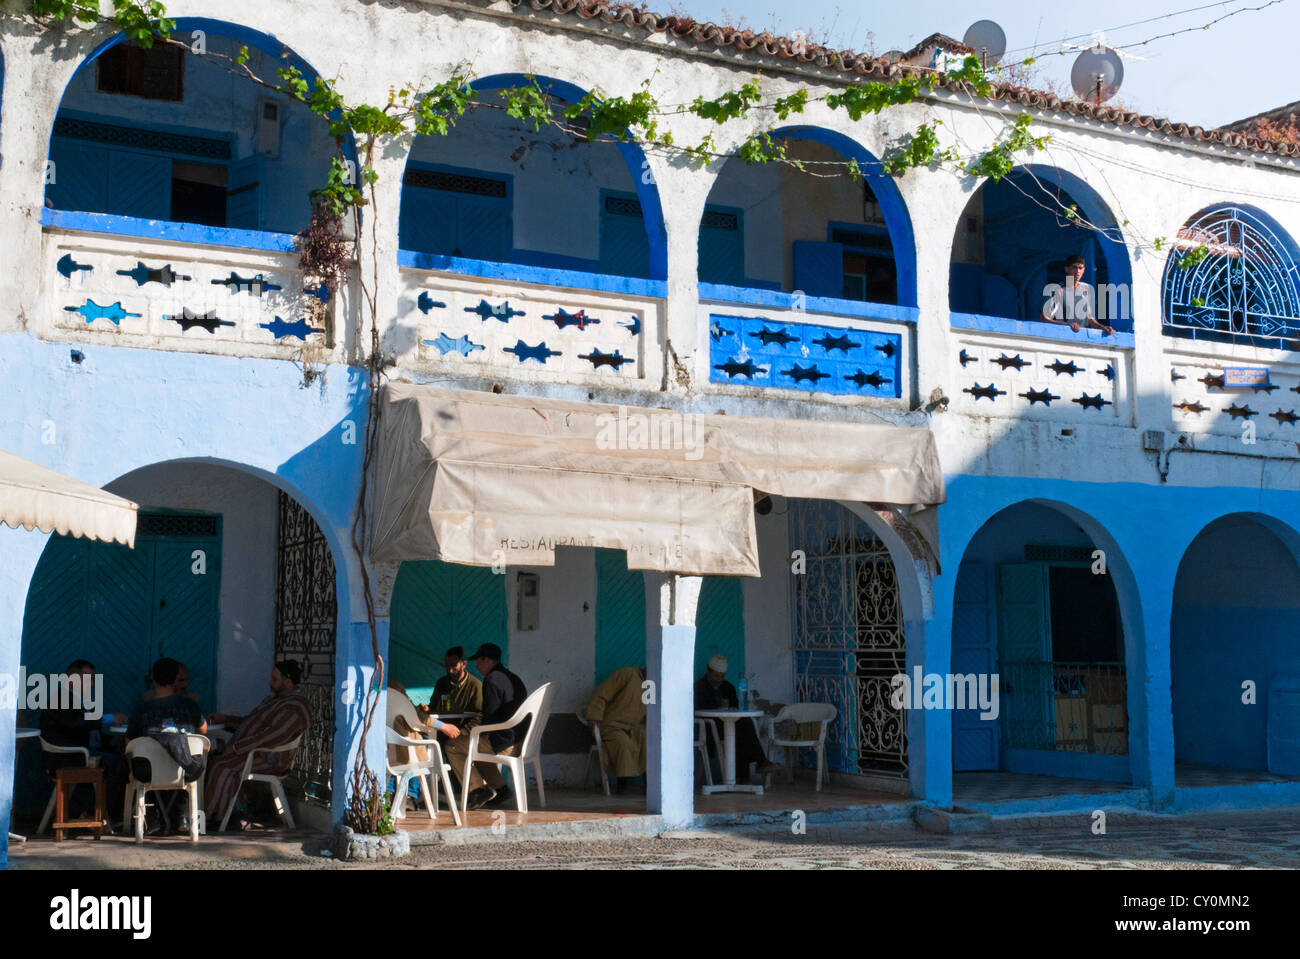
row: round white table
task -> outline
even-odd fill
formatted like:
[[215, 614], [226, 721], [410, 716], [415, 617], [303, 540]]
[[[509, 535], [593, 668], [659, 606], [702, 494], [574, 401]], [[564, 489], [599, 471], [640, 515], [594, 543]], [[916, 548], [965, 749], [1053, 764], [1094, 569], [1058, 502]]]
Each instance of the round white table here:
[[746, 718], [757, 720], [766, 714], [760, 710], [696, 710], [695, 717], [705, 719], [720, 719], [724, 725], [724, 752], [723, 767], [724, 783], [710, 786], [705, 784], [703, 791], [706, 795], [721, 792], [744, 792], [762, 795], [765, 788], [761, 785], [740, 784], [736, 782], [735, 753], [735, 723], [741, 719]]
[[[16, 731], [16, 739], [19, 740], [38, 737], [41, 732], [37, 729], [27, 729], [23, 728]], [[18, 842], [26, 842], [26, 837], [20, 835], [12, 832], [8, 832], [7, 837], [9, 841]]]

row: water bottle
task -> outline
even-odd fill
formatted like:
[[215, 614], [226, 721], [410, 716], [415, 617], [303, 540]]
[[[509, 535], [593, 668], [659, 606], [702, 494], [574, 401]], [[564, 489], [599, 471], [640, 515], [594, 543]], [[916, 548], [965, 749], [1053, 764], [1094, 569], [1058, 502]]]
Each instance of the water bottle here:
[[749, 687], [746, 679], [742, 677], [740, 680], [738, 689], [739, 705], [739, 709], [743, 711], [749, 710], [748, 703]]

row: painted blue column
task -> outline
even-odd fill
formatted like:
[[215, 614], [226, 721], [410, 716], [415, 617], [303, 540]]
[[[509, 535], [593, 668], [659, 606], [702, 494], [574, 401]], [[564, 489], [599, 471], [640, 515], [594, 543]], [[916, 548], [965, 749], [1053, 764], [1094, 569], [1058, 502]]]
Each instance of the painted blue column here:
[[[952, 805], [953, 788], [952, 735], [952, 713], [948, 710], [909, 709], [907, 713], [909, 778], [912, 797], [946, 808]], [[934, 617], [926, 622], [907, 620], [904, 624], [906, 640], [906, 668], [910, 678], [915, 678], [915, 668], [919, 666], [923, 676], [932, 673], [946, 677], [951, 669], [951, 637], [952, 585], [956, 580], [955, 574], [934, 579]]]
[[1175, 752], [1171, 686], [1171, 622], [1174, 581], [1177, 563], [1165, 563], [1159, 571], [1149, 566], [1143, 573], [1141, 601], [1144, 643], [1141, 652], [1144, 661], [1134, 661], [1136, 650], [1128, 649], [1126, 673], [1130, 678], [1127, 703], [1130, 720], [1130, 761], [1134, 784], [1149, 786], [1153, 807], [1158, 809], [1170, 806], [1174, 801]]
[[[336, 825], [342, 822], [350, 798], [352, 772], [359, 750], [364, 748], [368, 765], [383, 789], [386, 778], [385, 766], [386, 750], [385, 731], [387, 715], [386, 686], [377, 690], [378, 700], [369, 732], [363, 745], [362, 738], [368, 693], [376, 682], [371, 634], [368, 622], [348, 623], [339, 639], [341, 649], [337, 662], [336, 675], [339, 685], [335, 705], [336, 720], [332, 801], [332, 816]], [[387, 664], [390, 620], [381, 618], [376, 623], [380, 654]]]
[[[26, 598], [31, 578], [48, 538], [46, 534], [12, 529], [0, 524], [0, 609], [0, 676], [9, 677], [16, 698], [22, 693], [17, 687], [21, 655], [21, 639]], [[15, 754], [16, 704], [0, 701], [0, 835], [0, 869], [7, 865], [7, 837], [10, 825], [15, 769]], [[34, 738], [23, 748], [31, 748]]]
[[690, 826], [694, 818], [694, 725], [693, 672], [695, 633], [695, 612], [702, 578], [664, 574], [660, 589], [660, 629], [647, 635], [647, 677], [653, 684], [654, 695], [647, 707], [647, 810], [662, 816], [668, 829]]

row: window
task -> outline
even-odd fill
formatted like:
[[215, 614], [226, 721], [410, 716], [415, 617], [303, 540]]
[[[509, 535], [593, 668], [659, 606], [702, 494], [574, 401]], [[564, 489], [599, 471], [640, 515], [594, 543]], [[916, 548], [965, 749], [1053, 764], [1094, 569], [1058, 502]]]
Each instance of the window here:
[[897, 281], [891, 241], [883, 227], [864, 226], [860, 229], [838, 227], [831, 229], [831, 242], [842, 246], [843, 298], [849, 300], [888, 303], [896, 302]]
[[183, 95], [184, 49], [161, 43], [147, 50], [121, 42], [102, 54], [96, 59], [96, 88], [98, 92], [141, 97], [147, 99], [181, 103]]

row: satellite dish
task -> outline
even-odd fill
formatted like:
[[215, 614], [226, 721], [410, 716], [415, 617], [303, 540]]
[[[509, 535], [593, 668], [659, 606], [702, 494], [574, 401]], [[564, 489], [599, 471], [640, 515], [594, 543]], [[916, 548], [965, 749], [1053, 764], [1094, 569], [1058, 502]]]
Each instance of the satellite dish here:
[[985, 19], [977, 21], [968, 28], [963, 37], [963, 43], [973, 48], [980, 57], [985, 66], [998, 63], [1006, 51], [1006, 35], [1002, 28], [994, 21]]
[[881, 59], [888, 63], [896, 63], [902, 60], [903, 56], [903, 51], [894, 49], [896, 50], [890, 50], [883, 54]]
[[1115, 95], [1122, 84], [1124, 72], [1122, 61], [1117, 51], [1105, 46], [1099, 46], [1084, 51], [1076, 58], [1071, 71], [1071, 82], [1074, 93], [1079, 97], [1099, 104]]

